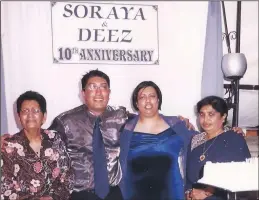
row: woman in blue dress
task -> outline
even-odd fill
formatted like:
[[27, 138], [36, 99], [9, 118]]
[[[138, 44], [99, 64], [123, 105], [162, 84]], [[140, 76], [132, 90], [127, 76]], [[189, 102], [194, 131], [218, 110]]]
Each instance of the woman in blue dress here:
[[224, 130], [224, 126], [226, 122], [228, 113], [228, 108], [226, 102], [222, 98], [215, 96], [208, 96], [197, 103], [197, 111], [200, 125], [204, 132], [194, 136], [191, 141], [188, 152], [187, 161], [186, 199], [213, 200], [222, 200], [227, 199], [226, 193], [222, 190], [204, 185], [197, 184], [197, 181], [202, 177], [203, 167], [207, 161], [216, 162], [244, 161], [251, 156], [250, 155], [249, 149], [243, 136], [235, 133], [233, 130]]
[[159, 113], [162, 102], [162, 95], [158, 86], [151, 81], [144, 81], [137, 86], [133, 92], [132, 99], [133, 108], [138, 111], [139, 115], [130, 120], [125, 126], [120, 139], [121, 150], [120, 159], [121, 166], [123, 177], [120, 184], [121, 189], [125, 200], [177, 200], [184, 199], [185, 155], [186, 157], [188, 145], [195, 131], [189, 131], [184, 122], [177, 117], [171, 117], [165, 116]]

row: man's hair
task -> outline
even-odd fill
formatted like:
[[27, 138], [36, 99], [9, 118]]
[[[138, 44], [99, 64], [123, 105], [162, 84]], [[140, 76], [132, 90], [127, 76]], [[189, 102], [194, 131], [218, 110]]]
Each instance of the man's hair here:
[[16, 103], [17, 109], [17, 113], [20, 114], [22, 103], [27, 100], [33, 100], [37, 102], [39, 104], [41, 112], [44, 113], [46, 113], [47, 112], [46, 105], [47, 107], [46, 103], [46, 99], [42, 96], [44, 95], [39, 94], [38, 92], [32, 91], [26, 91], [26, 92], [20, 95], [17, 99]]
[[107, 82], [109, 89], [110, 87], [110, 80], [108, 75], [103, 72], [98, 70], [97, 68], [96, 70], [92, 70], [88, 72], [83, 76], [81, 80], [82, 90], [85, 90], [85, 87], [88, 82], [89, 79], [93, 77], [100, 77], [104, 79], [105, 79], [106, 83]]
[[134, 90], [132, 96], [132, 104], [133, 108], [137, 111], [139, 110], [137, 106], [138, 96], [139, 91], [144, 88], [149, 87], [153, 87], [155, 90], [159, 101], [158, 102], [158, 109], [161, 110], [162, 100], [162, 94], [160, 88], [152, 81], [144, 81], [140, 83], [137, 86]]

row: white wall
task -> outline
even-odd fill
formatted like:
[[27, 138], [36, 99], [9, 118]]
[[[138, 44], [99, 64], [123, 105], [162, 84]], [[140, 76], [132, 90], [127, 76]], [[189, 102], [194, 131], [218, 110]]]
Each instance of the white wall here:
[[[196, 118], [193, 109], [195, 104], [200, 98], [200, 88], [206, 25], [208, 2], [165, 2], [151, 1], [149, 2], [135, 2], [138, 4], [158, 5], [159, 13], [159, 41], [160, 61], [160, 65], [140, 66], [97, 65], [55, 64], [52, 63], [51, 11], [50, 2], [2, 2], [1, 11], [2, 19], [1, 17], [2, 26], [1, 33], [3, 45], [3, 56], [5, 75], [7, 108], [8, 112], [8, 127], [10, 134], [18, 131], [14, 117], [14, 111], [13, 106], [17, 97], [27, 90], [35, 90], [44, 95], [48, 103], [48, 117], [47, 121], [43, 127], [47, 128], [56, 115], [80, 104], [79, 82], [83, 74], [92, 69], [98, 68], [108, 74], [111, 79], [111, 92], [110, 105], [125, 105], [131, 112], [130, 97], [133, 90], [138, 83], [144, 80], [153, 80], [158, 84], [163, 93], [162, 113], [169, 115], [181, 115], [187, 117], [195, 124]], [[148, 33], [144, 33], [148, 38]]]

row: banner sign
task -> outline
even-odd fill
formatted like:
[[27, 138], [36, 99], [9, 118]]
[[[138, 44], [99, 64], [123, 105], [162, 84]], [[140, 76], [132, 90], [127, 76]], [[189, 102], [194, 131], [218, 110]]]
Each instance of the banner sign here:
[[69, 64], [82, 64], [86, 63], [93, 64], [143, 65], [155, 65], [159, 64], [158, 22], [158, 5], [141, 5], [125, 4], [103, 3], [81, 2], [51, 2], [52, 22], [52, 37], [53, 59], [54, 63]]

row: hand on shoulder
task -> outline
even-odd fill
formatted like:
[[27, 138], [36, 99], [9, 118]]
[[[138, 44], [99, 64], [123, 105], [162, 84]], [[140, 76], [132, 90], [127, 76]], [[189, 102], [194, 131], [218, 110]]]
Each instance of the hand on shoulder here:
[[9, 138], [11, 138], [13, 136], [8, 133], [7, 133], [3, 135], [2, 135], [0, 139], [1, 141], [1, 151], [3, 152], [7, 144], [7, 143], [6, 139]]
[[182, 121], [184, 121], [186, 125], [189, 130], [194, 130], [195, 132], [195, 128], [194, 125], [190, 122], [188, 118], [182, 117], [184, 116], [179, 115], [178, 118]]
[[245, 136], [245, 134], [242, 129], [243, 128], [237, 127], [233, 127], [232, 130], [238, 134], [243, 135], [241, 136]]

